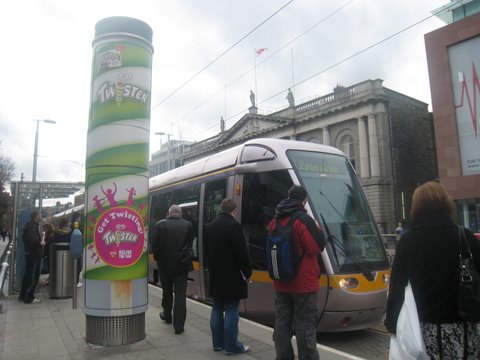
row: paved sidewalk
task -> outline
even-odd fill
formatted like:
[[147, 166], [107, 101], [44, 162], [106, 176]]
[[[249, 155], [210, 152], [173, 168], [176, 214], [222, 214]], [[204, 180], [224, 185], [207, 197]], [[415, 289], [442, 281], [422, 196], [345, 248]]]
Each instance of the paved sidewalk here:
[[[133, 359], [137, 360], [188, 359], [202, 360], [213, 359], [221, 359], [227, 357], [221, 352], [213, 352], [209, 324], [210, 308], [200, 303], [193, 301], [187, 301], [187, 319], [184, 334], [175, 335], [172, 325], [167, 325], [159, 319], [161, 296], [161, 289], [149, 285], [149, 308], [146, 314], [146, 339], [134, 344], [111, 347], [104, 347], [88, 344], [85, 340], [85, 316], [82, 311], [80, 301], [78, 309], [72, 309], [72, 299], [49, 299], [48, 288], [42, 275], [38, 296], [43, 302], [36, 304], [25, 304], [18, 301], [16, 295], [4, 297], [3, 311], [0, 315], [0, 360], [85, 359]], [[271, 360], [275, 358], [272, 336], [272, 329], [241, 318], [240, 323], [240, 341], [251, 346], [251, 351], [237, 357], [241, 359], [258, 359]], [[362, 359], [329, 348], [319, 346], [321, 360]], [[79, 291], [79, 301], [81, 296]]]

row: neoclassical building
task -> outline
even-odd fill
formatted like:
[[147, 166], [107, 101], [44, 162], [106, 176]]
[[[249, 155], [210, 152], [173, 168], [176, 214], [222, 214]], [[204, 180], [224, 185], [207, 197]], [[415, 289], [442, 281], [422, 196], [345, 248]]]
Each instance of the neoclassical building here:
[[190, 145], [183, 155], [183, 162], [186, 163], [233, 146], [252, 138], [265, 137], [291, 139], [326, 144], [339, 148], [346, 153], [355, 168], [377, 222], [390, 234], [398, 221], [408, 220], [412, 195], [414, 190], [420, 183], [437, 178], [436, 158], [433, 125], [427, 104], [384, 87], [380, 79], [363, 81], [350, 87], [337, 86], [332, 93], [301, 104], [295, 104], [291, 97], [285, 109], [266, 115], [260, 114], [254, 104], [245, 115], [228, 130], [221, 131], [218, 135]]

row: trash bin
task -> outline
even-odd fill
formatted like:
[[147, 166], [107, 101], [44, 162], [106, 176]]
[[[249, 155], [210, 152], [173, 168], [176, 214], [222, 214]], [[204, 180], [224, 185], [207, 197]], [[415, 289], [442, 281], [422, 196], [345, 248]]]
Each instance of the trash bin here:
[[73, 296], [73, 279], [74, 273], [72, 256], [70, 252], [70, 243], [51, 243], [49, 251], [49, 294], [50, 298], [67, 298]]

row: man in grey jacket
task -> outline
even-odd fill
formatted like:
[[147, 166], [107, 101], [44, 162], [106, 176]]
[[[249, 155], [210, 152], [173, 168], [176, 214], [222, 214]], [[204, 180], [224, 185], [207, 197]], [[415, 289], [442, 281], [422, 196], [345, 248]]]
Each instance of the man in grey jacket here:
[[[155, 224], [152, 246], [153, 255], [158, 265], [158, 270], [163, 291], [162, 306], [163, 310], [160, 314], [160, 318], [168, 324], [173, 323], [175, 334], [180, 334], [184, 332], [184, 326], [186, 318], [186, 293], [188, 278], [188, 272], [193, 270], [192, 261], [192, 246], [194, 237], [193, 226], [190, 222], [182, 218], [182, 209], [177, 205], [172, 205], [169, 209], [167, 217]], [[173, 304], [173, 296], [175, 293], [175, 299]], [[173, 306], [173, 319], [172, 316], [172, 304]]]

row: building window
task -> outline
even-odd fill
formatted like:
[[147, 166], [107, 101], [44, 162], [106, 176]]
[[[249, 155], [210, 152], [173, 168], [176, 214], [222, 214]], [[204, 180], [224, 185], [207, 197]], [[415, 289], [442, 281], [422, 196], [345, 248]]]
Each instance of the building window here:
[[340, 145], [340, 149], [344, 152], [354, 168], [355, 168], [355, 144], [352, 136], [350, 135], [346, 135], [341, 138]]

